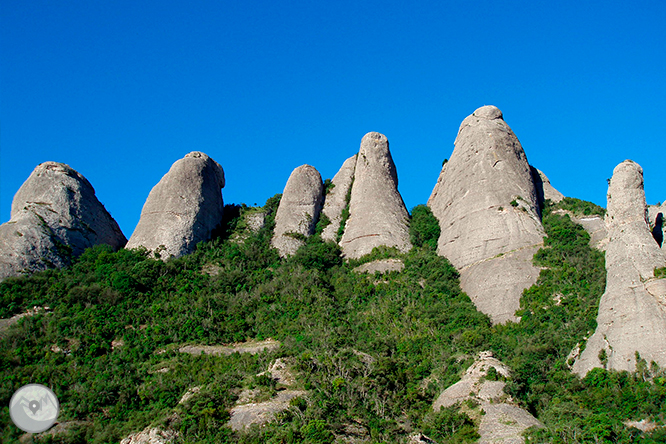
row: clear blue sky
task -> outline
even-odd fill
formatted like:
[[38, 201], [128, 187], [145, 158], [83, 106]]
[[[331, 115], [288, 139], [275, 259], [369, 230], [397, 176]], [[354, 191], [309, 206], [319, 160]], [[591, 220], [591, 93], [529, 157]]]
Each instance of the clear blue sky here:
[[437, 179], [443, 159], [450, 157], [460, 121], [482, 104], [497, 105], [523, 145], [530, 163], [543, 170], [562, 193], [605, 205], [606, 181], [618, 163], [629, 157], [644, 166], [648, 204], [666, 200], [664, 180], [666, 79], [666, 2], [658, 1], [551, 2], [531, 1], [420, 2], [362, 1], [102, 1], [4, 0], [0, 9], [0, 219], [7, 222], [13, 195], [37, 164], [49, 160], [67, 163], [87, 177], [128, 238], [132, 234], [149, 191], [176, 160], [193, 150], [205, 151], [224, 167], [228, 185], [223, 191], [226, 203], [263, 204], [268, 197], [281, 192], [292, 169], [306, 162], [318, 168], [324, 178], [333, 176], [344, 160], [357, 152], [363, 134], [375, 130], [387, 135], [399, 175], [401, 192], [408, 208], [426, 202]]

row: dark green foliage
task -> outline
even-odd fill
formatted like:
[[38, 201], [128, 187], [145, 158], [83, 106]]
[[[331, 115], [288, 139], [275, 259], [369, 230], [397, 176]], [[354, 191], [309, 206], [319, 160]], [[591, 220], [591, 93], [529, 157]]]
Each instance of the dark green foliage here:
[[422, 426], [423, 433], [430, 438], [438, 442], [455, 443], [472, 443], [477, 441], [480, 437], [476, 431], [476, 427], [470, 418], [464, 413], [459, 411], [458, 406], [453, 406], [446, 408], [441, 408], [439, 412], [433, 412], [426, 417]]
[[328, 195], [333, 189], [335, 186], [334, 182], [333, 184], [330, 178], [328, 178], [324, 180], [323, 185], [324, 192], [324, 196]]
[[585, 201], [578, 199], [569, 197], [565, 197], [563, 200], [556, 204], [556, 208], [571, 211], [575, 215], [579, 216], [590, 215], [595, 215], [604, 216], [606, 211], [605, 209], [591, 202]]
[[664, 268], [655, 268], [654, 273], [655, 277], [658, 278], [666, 278], [666, 267], [662, 267]]
[[315, 234], [321, 235], [321, 234], [326, 226], [330, 225], [331, 222], [327, 215], [322, 212], [321, 212], [319, 216], [319, 219], [315, 227]]
[[438, 241], [440, 234], [440, 228], [439, 223], [432, 213], [429, 207], [422, 205], [418, 205], [412, 209], [410, 225], [410, 242], [416, 247], [426, 247], [436, 251]]

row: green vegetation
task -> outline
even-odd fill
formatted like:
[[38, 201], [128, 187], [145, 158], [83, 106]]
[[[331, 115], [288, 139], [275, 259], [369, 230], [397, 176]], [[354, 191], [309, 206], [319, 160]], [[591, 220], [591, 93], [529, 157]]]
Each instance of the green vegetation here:
[[[46, 271], [27, 278], [12, 278], [0, 283], [0, 316], [6, 318], [35, 306], [49, 306], [49, 310], [24, 318], [0, 336], [0, 408], [3, 419], [1, 442], [18, 442], [19, 430], [9, 424], [8, 404], [12, 393], [25, 383], [36, 382], [51, 386], [61, 401], [60, 421], [79, 421], [65, 434], [35, 442], [96, 443], [114, 442], [149, 425], [173, 428], [180, 434], [177, 442], [218, 443], [331, 443], [351, 426], [363, 432], [370, 443], [401, 442], [415, 429], [440, 442], [474, 442], [479, 424], [465, 414], [466, 405], [433, 412], [430, 406], [443, 389], [456, 382], [478, 352], [489, 349], [515, 371], [506, 388], [514, 399], [545, 423], [548, 429], [529, 431], [529, 442], [547, 443], [593, 442], [664, 442], [664, 428], [647, 433], [626, 427], [623, 421], [648, 419], [663, 425], [666, 414], [666, 375], [659, 368], [640, 359], [636, 374], [595, 369], [582, 380], [570, 373], [566, 360], [571, 349], [594, 329], [597, 306], [605, 284], [604, 255], [589, 248], [587, 233], [567, 216], [554, 215], [548, 206], [544, 209], [545, 245], [535, 256], [535, 264], [544, 268], [536, 285], [525, 291], [521, 303], [520, 322], [491, 327], [488, 317], [478, 312], [459, 286], [458, 273], [447, 260], [434, 254], [439, 226], [425, 205], [413, 208], [410, 235], [415, 248], [407, 254], [381, 247], [361, 260], [344, 262], [335, 243], [324, 243], [318, 235], [311, 236], [292, 258], [283, 259], [269, 246], [279, 194], [260, 209], [230, 205], [225, 226], [216, 239], [199, 245], [194, 254], [162, 263], [141, 250], [113, 252], [103, 245], [88, 250], [67, 269]], [[267, 376], [257, 377], [278, 357], [289, 359], [298, 375], [298, 385], [309, 394], [292, 400], [289, 408], [264, 427], [234, 433], [226, 424], [242, 389], [255, 388], [267, 399], [282, 388]], [[283, 343], [278, 350], [256, 354], [206, 355], [194, 356], [177, 351], [184, 344], [216, 345], [271, 337]], [[350, 271], [361, 262], [384, 257], [398, 257], [405, 262], [404, 272], [385, 274], [379, 283], [375, 277]], [[259, 210], [266, 214], [266, 226], [254, 234], [244, 228], [240, 215]], [[178, 404], [183, 394], [196, 385], [202, 389], [183, 404]], [[503, 376], [491, 371], [485, 378], [503, 380]]]
[[571, 211], [574, 215], [578, 216], [582, 216], [595, 215], [604, 216], [606, 211], [605, 209], [591, 202], [585, 201], [579, 199], [568, 197], [566, 197], [555, 206], [558, 208], [564, 210]]

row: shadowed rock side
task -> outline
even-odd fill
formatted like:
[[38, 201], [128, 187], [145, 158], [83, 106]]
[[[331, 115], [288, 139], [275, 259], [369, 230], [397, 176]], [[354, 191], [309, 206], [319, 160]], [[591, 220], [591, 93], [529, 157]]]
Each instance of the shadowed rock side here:
[[0, 226], [0, 280], [12, 276], [43, 270], [49, 267], [61, 267], [68, 264], [71, 258], [79, 255], [87, 248], [100, 244], [109, 244], [115, 249], [122, 248], [127, 241], [116, 222], [99, 201], [91, 184], [79, 173], [64, 163], [46, 162], [37, 166], [15, 195], [12, 205], [10, 221]]
[[440, 224], [441, 232], [438, 244], [438, 254], [447, 257], [460, 272], [462, 289], [468, 294], [479, 310], [489, 315], [495, 324], [517, 319], [514, 313], [518, 309], [522, 291], [535, 283], [540, 271], [532, 263], [533, 254], [543, 245], [544, 232], [540, 219], [538, 195], [524, 151], [517, 138], [503, 119], [501, 111], [493, 106], [484, 106], [462, 121], [451, 158], [443, 167], [428, 204]]
[[198, 242], [210, 240], [213, 232], [221, 224], [224, 206], [221, 190], [225, 185], [224, 169], [206, 154], [194, 151], [174, 163], [168, 172], [151, 191], [143, 207], [140, 220], [128, 243], [127, 248], [144, 247], [148, 250], [159, 253], [160, 258], [178, 257], [193, 252]]
[[524, 443], [522, 433], [529, 427], [543, 428], [543, 424], [516, 404], [511, 397], [504, 392], [505, 382], [498, 380], [486, 380], [489, 370], [494, 367], [496, 374], [506, 378], [510, 378], [510, 369], [500, 361], [494, 358], [491, 352], [481, 352], [477, 360], [467, 370], [460, 381], [446, 389], [434, 402], [433, 408], [436, 412], [443, 407], [448, 407], [470, 400], [480, 407], [480, 411], [472, 410], [470, 414], [479, 420], [479, 443]]
[[389, 144], [386, 136], [376, 132], [370, 132], [363, 137], [359, 153], [357, 157], [354, 180], [349, 207], [350, 215], [346, 223], [343, 236], [340, 243], [344, 256], [348, 258], [358, 258], [371, 252], [374, 247], [381, 246], [395, 247], [402, 252], [408, 252], [412, 246], [409, 240], [408, 221], [409, 215], [398, 189], [398, 181], [396, 168], [389, 150]]
[[537, 191], [539, 194], [539, 187], [542, 191], [543, 200], [550, 200], [554, 203], [560, 202], [565, 196], [552, 186], [551, 182], [545, 174], [540, 170], [534, 168], [533, 171], [537, 173], [533, 177], [535, 184], [537, 187]]
[[610, 239], [606, 251], [606, 262], [607, 278], [606, 289], [600, 301], [596, 332], [588, 341], [585, 349], [572, 368], [574, 372], [584, 376], [591, 368], [605, 366], [610, 369], [634, 371], [636, 363], [635, 353], [639, 352], [641, 357], [649, 363], [653, 360], [662, 366], [666, 365], [666, 279], [654, 279], [654, 269], [666, 266], [666, 258], [652, 236], [647, 222], [642, 167], [631, 161], [624, 161], [615, 168], [608, 192], [608, 205], [606, 221]]
[[326, 196], [322, 212], [329, 218], [330, 224], [325, 227], [321, 235], [322, 239], [326, 241], [336, 241], [342, 217], [342, 213], [347, 204], [347, 196], [350, 188], [353, 182], [357, 156], [355, 155], [347, 159], [332, 180], [333, 187]]
[[654, 239], [655, 239], [662, 249], [666, 248], [664, 241], [664, 238], [666, 234], [665, 217], [666, 219], [666, 203], [659, 206], [656, 205], [648, 207], [648, 218], [652, 233]]
[[323, 202], [323, 185], [320, 173], [313, 167], [309, 165], [303, 165], [296, 168], [291, 174], [284, 189], [276, 214], [274, 234], [271, 243], [273, 247], [277, 248], [281, 257], [292, 255], [304, 244], [302, 237], [313, 235]]

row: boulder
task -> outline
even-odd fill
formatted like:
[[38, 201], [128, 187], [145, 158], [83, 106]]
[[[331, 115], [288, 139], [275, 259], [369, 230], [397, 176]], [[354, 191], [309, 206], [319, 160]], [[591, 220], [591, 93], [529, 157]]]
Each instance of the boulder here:
[[276, 214], [274, 234], [271, 243], [273, 247], [277, 248], [281, 257], [292, 255], [304, 244], [304, 238], [313, 234], [323, 203], [323, 185], [320, 173], [313, 166], [303, 165], [296, 168], [291, 174], [284, 189]]
[[82, 175], [66, 164], [54, 162], [46, 162], [37, 166], [15, 195], [12, 205], [10, 221], [0, 225], [0, 280], [8, 277], [43, 270], [50, 267], [61, 267], [69, 264], [71, 258], [79, 255], [87, 248], [100, 244], [109, 244], [115, 249], [122, 248], [127, 241], [116, 222], [96, 197], [94, 188]]
[[346, 160], [338, 172], [332, 180], [333, 187], [325, 197], [325, 201], [322, 211], [330, 220], [330, 224], [323, 229], [321, 237], [326, 241], [337, 241], [338, 233], [342, 218], [342, 213], [349, 203], [347, 199], [353, 182], [357, 156], [355, 155]]
[[447, 257], [460, 272], [462, 289], [468, 294], [479, 310], [489, 315], [495, 324], [517, 319], [514, 312], [519, 309], [522, 291], [536, 283], [540, 270], [532, 264], [532, 256], [543, 244], [544, 231], [540, 221], [539, 197], [525, 153], [515, 134], [504, 121], [500, 110], [493, 106], [484, 106], [462, 121], [450, 160], [444, 165], [428, 203], [441, 228], [437, 254]]
[[600, 300], [596, 330], [587, 342], [586, 347], [574, 364], [573, 371], [582, 376], [595, 367], [605, 367], [610, 369], [634, 371], [636, 367], [636, 351], [649, 364], [652, 360], [662, 366], [666, 365], [666, 279], [655, 279], [654, 269], [666, 267], [666, 257], [653, 237], [647, 221], [642, 168], [634, 162], [628, 160], [615, 167], [608, 191], [608, 204], [606, 218], [609, 240], [606, 251], [607, 282], [605, 291]]
[[408, 252], [412, 246], [409, 240], [409, 231], [408, 227], [409, 215], [398, 189], [398, 179], [395, 165], [389, 150], [389, 144], [386, 136], [376, 132], [370, 132], [363, 137], [357, 158], [349, 208], [349, 215], [340, 244], [345, 257], [354, 259], [370, 253], [373, 248], [380, 246], [395, 247], [402, 252]]
[[174, 163], [168, 172], [151, 191], [143, 207], [139, 222], [126, 247], [131, 248], [143, 247], [163, 259], [185, 255], [194, 251], [197, 243], [210, 240], [214, 231], [221, 225], [224, 205], [221, 190], [225, 185], [224, 169], [206, 154], [194, 151]]

